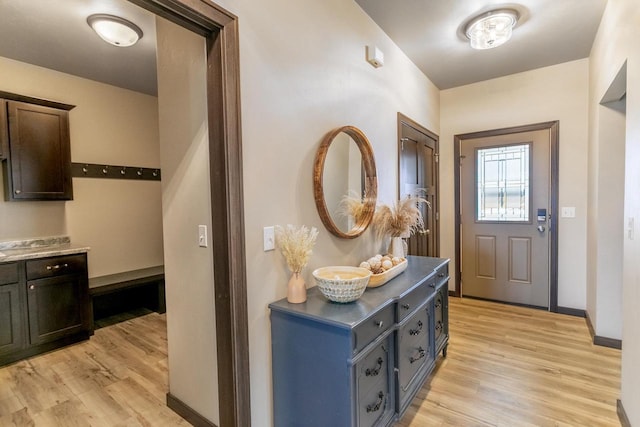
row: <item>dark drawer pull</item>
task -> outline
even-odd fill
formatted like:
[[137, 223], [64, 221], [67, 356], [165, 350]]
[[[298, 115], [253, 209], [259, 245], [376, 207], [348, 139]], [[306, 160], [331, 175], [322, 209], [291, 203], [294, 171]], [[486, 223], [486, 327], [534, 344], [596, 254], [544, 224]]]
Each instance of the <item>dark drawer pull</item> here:
[[429, 287], [434, 288], [436, 287], [436, 283], [435, 282], [431, 282], [429, 285]]
[[68, 266], [68, 264], [66, 262], [65, 264], [61, 264], [63, 265], [58, 264], [51, 266], [52, 265], [47, 265], [46, 268], [48, 271], [56, 271], [60, 269], [61, 268], [67, 268]]
[[441, 330], [443, 326], [441, 321], [438, 321], [438, 322], [435, 327], [436, 332]]
[[406, 310], [409, 310], [410, 309], [410, 305], [405, 303], [406, 304], [402, 304], [401, 307]]
[[378, 411], [384, 401], [384, 394], [381, 390], [378, 394], [378, 399], [376, 403], [372, 405], [371, 404], [367, 406], [367, 413], [374, 412]]
[[442, 306], [441, 301], [437, 301], [435, 305], [436, 310], [437, 309], [441, 307]]
[[445, 273], [440, 273], [439, 272], [438, 277], [441, 278], [445, 277]]
[[382, 321], [375, 321], [375, 325], [380, 329], [383, 328], [384, 324], [384, 322]]
[[365, 376], [377, 376], [379, 373], [383, 365], [384, 361], [382, 357], [377, 358], [377, 364], [375, 368], [372, 369], [368, 368], [365, 372]]
[[420, 346], [418, 350], [418, 354], [416, 357], [412, 356], [409, 360], [411, 364], [425, 357], [426, 355], [426, 354], [425, 350], [421, 347]]
[[416, 329], [410, 329], [409, 332], [410, 335], [413, 336], [420, 334], [420, 331], [421, 333], [423, 327], [423, 323], [420, 321], [418, 321]]

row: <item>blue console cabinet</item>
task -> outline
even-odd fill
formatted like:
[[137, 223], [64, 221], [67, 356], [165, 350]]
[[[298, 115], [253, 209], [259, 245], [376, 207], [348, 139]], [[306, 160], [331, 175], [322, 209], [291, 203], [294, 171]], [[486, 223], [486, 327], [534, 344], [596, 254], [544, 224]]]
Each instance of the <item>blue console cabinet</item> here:
[[433, 369], [437, 355], [441, 352], [445, 357], [448, 343], [448, 259], [409, 256], [407, 270], [381, 287], [368, 289], [360, 299], [352, 303], [342, 304], [330, 302], [315, 288], [309, 289], [307, 302], [300, 304], [290, 304], [284, 299], [270, 304], [271, 314], [274, 423], [275, 427], [372, 427], [393, 425], [404, 414], [410, 403]]

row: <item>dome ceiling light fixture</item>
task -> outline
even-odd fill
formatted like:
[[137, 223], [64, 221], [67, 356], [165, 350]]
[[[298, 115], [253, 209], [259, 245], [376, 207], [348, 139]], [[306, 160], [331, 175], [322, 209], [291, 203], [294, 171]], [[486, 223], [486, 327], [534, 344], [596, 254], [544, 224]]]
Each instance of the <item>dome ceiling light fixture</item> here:
[[87, 17], [87, 22], [92, 29], [97, 33], [99, 37], [109, 44], [120, 47], [128, 47], [134, 45], [139, 39], [143, 37], [143, 31], [135, 24], [123, 18], [117, 16], [105, 14], [94, 14]]
[[511, 9], [496, 9], [477, 16], [472, 19], [465, 25], [464, 29], [465, 35], [469, 38], [471, 47], [480, 50], [495, 48], [507, 42], [511, 37], [513, 27], [517, 24], [519, 17], [518, 11]]

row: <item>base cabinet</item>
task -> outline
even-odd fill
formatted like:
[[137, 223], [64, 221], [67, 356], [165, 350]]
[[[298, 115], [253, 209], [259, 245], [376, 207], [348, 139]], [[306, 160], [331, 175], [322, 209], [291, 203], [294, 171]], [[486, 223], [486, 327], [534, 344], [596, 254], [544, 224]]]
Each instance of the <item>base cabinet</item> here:
[[[274, 425], [278, 427], [304, 427], [345, 426], [372, 427], [393, 425], [403, 414], [433, 369], [438, 352], [445, 353], [448, 342], [447, 305], [436, 301], [438, 295], [447, 294], [448, 260], [423, 257], [408, 257], [409, 265], [405, 272], [383, 286], [367, 290], [358, 301], [346, 304], [328, 302], [316, 288], [309, 289], [306, 303], [292, 305], [284, 299], [271, 304], [272, 360], [274, 399]], [[437, 319], [441, 322], [440, 331], [436, 338]]]
[[15, 272], [15, 283], [0, 285], [0, 366], [73, 342], [88, 338], [90, 329], [90, 311], [89, 305], [86, 254], [81, 254], [0, 264], [0, 284]]
[[83, 296], [81, 278], [73, 275], [53, 278], [41, 279], [27, 282], [27, 286], [30, 342], [33, 345], [54, 341], [67, 335], [82, 331], [84, 327], [83, 310], [82, 305], [78, 303], [84, 300]]
[[23, 287], [19, 284], [20, 278], [18, 263], [12, 263], [0, 264], [0, 358], [4, 355], [21, 350], [25, 344], [25, 338], [23, 330], [24, 321], [23, 302], [24, 298], [23, 293]]

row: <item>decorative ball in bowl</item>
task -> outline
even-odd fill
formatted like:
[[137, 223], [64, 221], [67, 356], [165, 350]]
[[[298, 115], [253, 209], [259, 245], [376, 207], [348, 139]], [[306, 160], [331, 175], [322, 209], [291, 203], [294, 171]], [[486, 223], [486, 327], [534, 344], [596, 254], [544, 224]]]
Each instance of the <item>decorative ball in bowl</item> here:
[[329, 266], [316, 269], [312, 273], [318, 287], [324, 296], [331, 301], [342, 303], [352, 302], [360, 298], [366, 289], [367, 285], [372, 274], [370, 270], [361, 267], [345, 266]]

